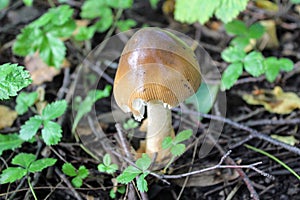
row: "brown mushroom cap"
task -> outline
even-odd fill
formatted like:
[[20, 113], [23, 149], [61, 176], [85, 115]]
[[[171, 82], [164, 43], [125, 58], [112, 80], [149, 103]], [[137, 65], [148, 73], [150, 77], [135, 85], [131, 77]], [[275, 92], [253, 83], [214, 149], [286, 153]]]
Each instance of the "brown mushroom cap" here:
[[201, 81], [200, 68], [195, 55], [191, 48], [175, 35], [167, 31], [157, 28], [143, 28], [134, 34], [127, 43], [121, 55], [118, 68], [116, 73], [114, 85], [114, 95], [117, 103], [124, 112], [132, 112], [136, 118], [143, 119], [143, 113], [140, 108], [142, 105], [135, 105], [142, 102], [146, 103], [153, 100], [157, 100], [166, 104], [170, 107], [174, 107], [196, 92], [200, 85]]

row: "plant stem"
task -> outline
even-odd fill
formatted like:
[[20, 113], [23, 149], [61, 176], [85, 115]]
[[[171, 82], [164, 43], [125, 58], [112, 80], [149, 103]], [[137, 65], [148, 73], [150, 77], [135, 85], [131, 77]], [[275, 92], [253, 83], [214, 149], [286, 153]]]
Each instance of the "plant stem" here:
[[30, 177], [28, 175], [27, 178], [28, 184], [32, 193], [35, 200], [38, 200], [38, 198], [37, 198], [33, 188], [30, 181]]
[[166, 172], [166, 171], [174, 160], [175, 158], [174, 154], [163, 170], [164, 175]]

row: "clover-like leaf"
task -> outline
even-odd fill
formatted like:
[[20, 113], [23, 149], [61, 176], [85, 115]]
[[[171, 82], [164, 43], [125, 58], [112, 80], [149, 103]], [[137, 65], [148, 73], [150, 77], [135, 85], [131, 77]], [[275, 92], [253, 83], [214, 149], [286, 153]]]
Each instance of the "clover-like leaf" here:
[[79, 177], [78, 176], [74, 177], [71, 181], [73, 186], [77, 188], [80, 188], [82, 186], [83, 182], [83, 180]]
[[21, 139], [18, 134], [14, 133], [10, 134], [0, 134], [0, 156], [1, 156], [3, 151], [8, 150], [14, 150], [15, 148], [19, 148], [23, 144], [24, 140]]
[[224, 50], [221, 54], [222, 59], [226, 61], [227, 62], [231, 62], [231, 63], [243, 61], [244, 57], [245, 59], [246, 54], [243, 50], [238, 48], [239, 47], [228, 47], [228, 48]]
[[32, 162], [36, 160], [36, 156], [33, 154], [24, 153], [20, 153], [13, 158], [11, 163], [15, 165], [17, 165], [21, 166], [25, 168], [28, 168]]
[[75, 167], [70, 163], [65, 163], [62, 167], [62, 169], [63, 173], [67, 175], [72, 177], [77, 175], [77, 173]]
[[0, 176], [0, 184], [12, 183], [16, 181], [17, 180], [19, 180], [25, 176], [27, 172], [27, 170], [23, 168], [19, 167], [10, 167], [2, 171], [2, 174]]
[[182, 131], [178, 134], [176, 136], [174, 139], [174, 143], [177, 144], [190, 138], [193, 134], [192, 130], [188, 129], [190, 130], [186, 130]]
[[59, 100], [61, 101], [56, 101], [52, 103], [47, 105], [43, 110], [42, 113], [43, 119], [48, 120], [52, 120], [56, 118], [61, 116], [65, 111], [67, 107], [67, 102], [64, 100]]
[[38, 94], [37, 92], [25, 93], [27, 92], [22, 92], [17, 96], [16, 101], [17, 104], [15, 108], [18, 114], [22, 115], [23, 114], [28, 111], [28, 108], [32, 106], [35, 102], [37, 98]]
[[186, 148], [184, 144], [177, 144], [171, 147], [171, 153], [175, 156], [179, 156], [183, 154], [185, 152], [185, 148]]
[[222, 83], [221, 88], [222, 90], [231, 88], [241, 75], [242, 75], [243, 71], [243, 67], [242, 63], [234, 63], [230, 64], [224, 72], [223, 71], [221, 82]]
[[265, 71], [263, 62], [264, 58], [261, 53], [256, 51], [253, 51], [246, 55], [246, 57], [244, 59], [244, 67], [247, 72], [252, 75], [252, 76], [257, 77], [264, 73], [264, 71]]
[[142, 171], [132, 166], [127, 167], [117, 178], [117, 181], [120, 183], [126, 184], [133, 180], [135, 177], [142, 173]]
[[137, 167], [143, 171], [147, 170], [151, 164], [151, 159], [147, 154], [143, 153], [141, 158], [139, 158], [136, 162]]
[[162, 147], [163, 149], [167, 149], [171, 147], [173, 143], [172, 144], [173, 140], [172, 137], [168, 136], [166, 137], [165, 137], [162, 143]]
[[140, 192], [147, 192], [148, 190], [148, 185], [146, 180], [145, 179], [146, 175], [144, 174], [142, 174], [142, 176], [141, 174], [137, 180], [137, 187]]
[[42, 137], [44, 141], [47, 145], [54, 145], [58, 143], [61, 139], [62, 135], [62, 130], [60, 125], [54, 122], [50, 121], [45, 121], [43, 124], [44, 126], [42, 130]]
[[42, 158], [44, 159], [40, 159], [33, 162], [31, 164], [29, 167], [29, 172], [36, 173], [34, 172], [39, 172], [48, 167], [53, 166], [56, 162], [58, 160], [51, 158]]
[[78, 177], [82, 178], [80, 179], [85, 179], [89, 174], [89, 173], [88, 169], [84, 166], [80, 166], [77, 173], [78, 173]]
[[41, 116], [35, 116], [26, 121], [24, 125], [21, 126], [20, 134], [20, 138], [26, 141], [27, 141], [33, 138], [42, 124], [43, 121], [42, 120], [40, 117]]

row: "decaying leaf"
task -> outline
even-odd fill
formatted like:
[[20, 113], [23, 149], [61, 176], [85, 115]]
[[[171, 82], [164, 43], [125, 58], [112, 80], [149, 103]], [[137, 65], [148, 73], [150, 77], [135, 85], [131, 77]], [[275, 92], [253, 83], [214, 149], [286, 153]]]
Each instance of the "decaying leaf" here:
[[[61, 70], [54, 67], [49, 67], [40, 57], [38, 53], [35, 53], [35, 54], [27, 56], [26, 56], [24, 61], [25, 63], [26, 69], [30, 72], [32, 80], [33, 80], [32, 84], [35, 85], [39, 85], [43, 83], [48, 81], [52, 81], [55, 76], [59, 74]], [[61, 67], [69, 67], [70, 65], [71, 64], [67, 61], [65, 59]]]
[[276, 24], [274, 20], [263, 20], [259, 23], [265, 28], [265, 32], [261, 39], [259, 40], [258, 45], [261, 50], [265, 48], [268, 49], [276, 49], [279, 47], [279, 43], [276, 31]]
[[8, 107], [3, 105], [0, 105], [0, 129], [6, 128], [7, 127], [11, 127], [14, 121], [17, 117], [18, 115], [16, 111], [12, 110]]
[[283, 136], [277, 135], [273, 134], [275, 135], [271, 135], [271, 137], [280, 141], [288, 144], [294, 146], [294, 145], [299, 143], [299, 139], [298, 141], [293, 135], [289, 136]]
[[253, 91], [252, 94], [245, 94], [241, 97], [249, 104], [254, 105], [263, 105], [267, 111], [274, 113], [281, 114], [288, 114], [292, 112], [293, 110], [298, 109], [300, 108], [300, 99], [295, 93], [291, 92], [284, 92], [281, 88], [277, 86], [273, 90], [269, 90], [259, 89]]

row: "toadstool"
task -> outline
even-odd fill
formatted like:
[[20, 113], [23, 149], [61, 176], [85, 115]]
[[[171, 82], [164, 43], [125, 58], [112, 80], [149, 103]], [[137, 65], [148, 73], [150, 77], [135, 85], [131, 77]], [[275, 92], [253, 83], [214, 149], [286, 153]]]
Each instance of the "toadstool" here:
[[162, 29], [151, 27], [141, 29], [132, 36], [125, 46], [121, 55], [114, 82], [114, 95], [117, 105], [125, 112], [132, 112], [135, 119], [139, 121], [144, 118], [145, 108], [147, 106], [147, 116], [148, 122], [146, 140], [146, 153], [152, 155], [157, 152], [157, 160], [161, 160], [165, 156], [162, 150], [162, 142], [165, 137], [169, 136], [174, 137], [174, 132], [172, 126], [171, 108], [176, 106], [195, 93], [199, 87], [201, 82], [201, 77], [199, 64], [193, 51], [186, 43], [172, 33]]

